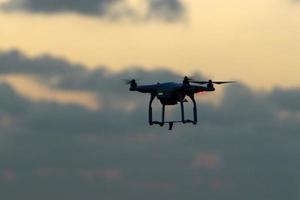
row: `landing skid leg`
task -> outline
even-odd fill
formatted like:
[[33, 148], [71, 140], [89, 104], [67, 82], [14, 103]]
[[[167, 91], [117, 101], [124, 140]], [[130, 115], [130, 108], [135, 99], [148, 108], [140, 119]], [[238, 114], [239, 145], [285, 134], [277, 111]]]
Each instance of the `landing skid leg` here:
[[189, 94], [191, 95], [188, 95], [192, 101], [193, 103], [193, 110], [194, 118], [193, 123], [194, 125], [197, 124], [197, 109], [196, 102], [194, 96], [194, 94]]
[[156, 96], [155, 94], [151, 94], [150, 100], [149, 103], [148, 120], [150, 125], [153, 125], [152, 114], [152, 103]]
[[165, 118], [165, 105], [162, 105], [162, 121], [160, 125], [161, 126], [165, 125], [164, 124]]
[[181, 115], [182, 123], [187, 123], [185, 122], [184, 111], [184, 106], [183, 101], [180, 102], [181, 108]]
[[172, 130], [173, 126], [173, 122], [169, 122], [169, 130]]

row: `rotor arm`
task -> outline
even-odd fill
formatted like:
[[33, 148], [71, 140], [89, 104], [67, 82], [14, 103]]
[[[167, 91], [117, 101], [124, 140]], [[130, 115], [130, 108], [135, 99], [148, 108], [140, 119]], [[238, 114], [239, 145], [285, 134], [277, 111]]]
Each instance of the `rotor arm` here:
[[157, 91], [157, 85], [140, 85], [142, 86], [138, 86], [135, 88], [135, 92], [136, 91], [143, 93], [152, 93], [150, 94], [158, 92]]
[[208, 86], [207, 87], [201, 86], [193, 85], [189, 88], [189, 92], [192, 93], [206, 92], [210, 92], [215, 91], [215, 89], [212, 85], [212, 87]]

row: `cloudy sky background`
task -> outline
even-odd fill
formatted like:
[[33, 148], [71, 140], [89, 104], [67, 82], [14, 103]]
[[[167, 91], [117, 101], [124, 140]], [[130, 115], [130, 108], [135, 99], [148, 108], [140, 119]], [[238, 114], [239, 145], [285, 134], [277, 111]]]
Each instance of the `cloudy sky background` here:
[[[92, 1], [50, 0], [1, 0], [0, 7], [0, 195], [4, 199], [153, 199], [246, 199], [287, 199], [296, 200], [300, 198], [299, 168], [300, 164], [299, 126], [300, 118], [299, 60], [300, 46], [300, 5], [297, 1], [279, 0], [252, 1], [224, 0], [209, 1], [183, 0], [96, 0]], [[122, 84], [122, 78], [139, 77], [142, 83], [170, 81], [181, 81], [184, 74], [191, 74], [198, 78], [232, 79], [239, 80], [238, 84], [228, 86], [213, 93], [197, 95], [199, 122], [198, 126], [176, 125], [171, 133], [165, 127], [149, 127], [147, 123], [147, 95], [128, 92], [128, 87]], [[179, 108], [168, 108], [168, 118], [179, 118]], [[160, 106], [156, 101], [155, 108], [158, 118]], [[192, 108], [188, 103], [187, 107], [191, 112]]]
[[112, 0], [75, 1], [77, 2], [49, 0], [0, 0], [4, 2], [1, 7], [0, 18], [1, 27], [0, 32], [1, 37], [0, 48], [5, 50], [15, 48], [22, 50], [25, 54], [31, 57], [46, 53], [63, 57], [74, 62], [80, 62], [92, 68], [101, 64], [107, 65], [113, 70], [124, 69], [133, 64], [142, 65], [150, 69], [163, 66], [175, 71], [189, 73], [200, 71], [213, 78], [237, 78], [242, 79], [249, 85], [269, 89], [274, 85], [291, 86], [298, 85], [299, 61], [300, 21], [300, 5], [297, 1], [287, 0], [255, 0], [251, 1], [229, 0], [202, 1], [188, 0]]

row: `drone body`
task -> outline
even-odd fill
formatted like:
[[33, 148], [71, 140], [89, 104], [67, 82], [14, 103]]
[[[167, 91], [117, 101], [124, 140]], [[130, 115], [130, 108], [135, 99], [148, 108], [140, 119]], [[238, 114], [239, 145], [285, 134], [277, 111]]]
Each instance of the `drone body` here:
[[[149, 109], [148, 120], [150, 125], [157, 124], [162, 126], [166, 123], [170, 124], [169, 125], [169, 130], [172, 130], [173, 123], [190, 123], [197, 124], [197, 113], [196, 102], [193, 94], [206, 91], [208, 92], [215, 91], [214, 84], [218, 84], [233, 83], [233, 81], [218, 82], [214, 82], [210, 80], [208, 81], [195, 81], [184, 76], [182, 83], [166, 82], [168, 83], [159, 83], [151, 85], [138, 85], [134, 79], [127, 81], [127, 84], [130, 84], [130, 91], [135, 91], [143, 93], [149, 93], [150, 95]], [[179, 102], [181, 106], [181, 121], [165, 121], [165, 106], [178, 104]], [[162, 105], [162, 118], [161, 122], [152, 120], [152, 103], [155, 98], [158, 98]], [[194, 120], [186, 120], [184, 116], [184, 102], [188, 102], [185, 98], [187, 96], [192, 100], [193, 104], [193, 108]], [[196, 85], [189, 83], [194, 83], [198, 85]], [[204, 84], [207, 86], [200, 86]]]

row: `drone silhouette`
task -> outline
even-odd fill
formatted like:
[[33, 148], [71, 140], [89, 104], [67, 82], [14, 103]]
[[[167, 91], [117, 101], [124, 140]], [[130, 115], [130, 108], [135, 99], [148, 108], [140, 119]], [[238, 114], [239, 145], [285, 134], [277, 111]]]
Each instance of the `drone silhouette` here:
[[[185, 76], [182, 83], [167, 82], [165, 83], [159, 83], [151, 85], [138, 85], [135, 79], [129, 80], [125, 80], [126, 84], [130, 85], [129, 91], [135, 91], [143, 93], [147, 93], [151, 94], [149, 103], [148, 120], [150, 125], [157, 125], [164, 126], [165, 122], [169, 124], [169, 130], [172, 130], [174, 123], [191, 123], [195, 125], [197, 124], [197, 107], [195, 99], [195, 93], [204, 92], [210, 92], [215, 91], [214, 84], [222, 84], [235, 83], [235, 81], [211, 81], [213, 80], [205, 81], [197, 81], [192, 79]], [[181, 121], [165, 121], [165, 106], [174, 105], [178, 104], [180, 102], [181, 110]], [[157, 97], [162, 105], [162, 117], [161, 121], [153, 121], [152, 116], [152, 101]], [[184, 112], [184, 102], [188, 102], [185, 97], [188, 96], [192, 100], [193, 104], [193, 120], [185, 119]], [[190, 84], [192, 83], [197, 84], [197, 85]]]

